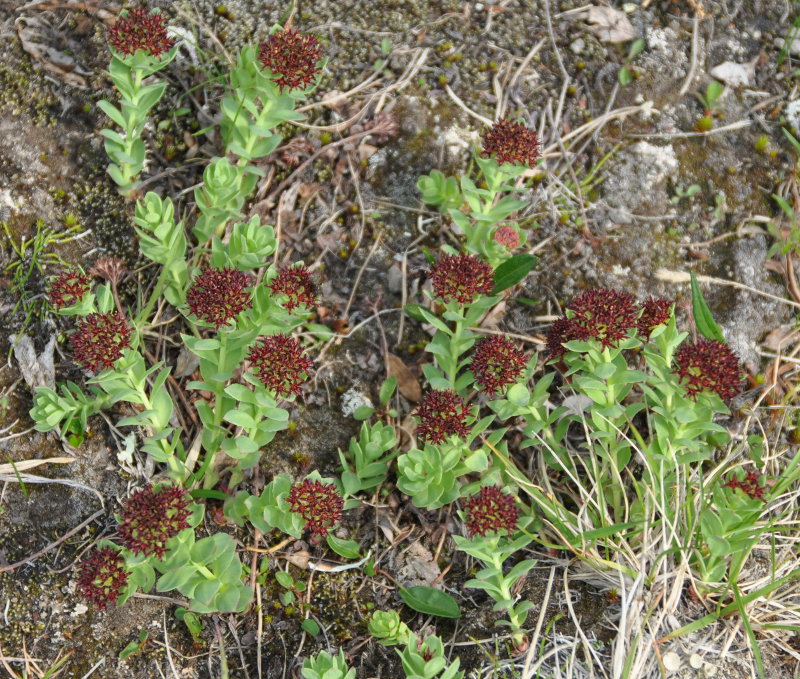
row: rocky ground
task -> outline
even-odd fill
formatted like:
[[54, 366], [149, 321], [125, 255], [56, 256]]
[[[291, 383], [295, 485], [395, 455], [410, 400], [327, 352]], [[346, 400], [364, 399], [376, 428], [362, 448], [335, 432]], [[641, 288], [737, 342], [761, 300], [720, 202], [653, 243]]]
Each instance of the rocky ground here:
[[[293, 25], [323, 38], [328, 64], [303, 126], [285, 129], [285, 145], [263, 164], [268, 178], [252, 208], [273, 224], [280, 212], [285, 259], [321, 263], [323, 287], [318, 319], [344, 334], [324, 352], [313, 388], [292, 414], [297, 432], [276, 438], [263, 468], [336, 473], [338, 451], [359, 428], [345, 407], [353, 398], [374, 398], [385, 373], [384, 351], [394, 354], [417, 380], [427, 333], [392, 309], [417, 298], [426, 267], [425, 253], [455, 239], [451, 226], [419, 201], [416, 178], [436, 168], [452, 172], [466, 169], [479, 131], [499, 114], [522, 119], [540, 132], [546, 162], [532, 173], [521, 222], [541, 263], [495, 319], [496, 327], [529, 338], [529, 349], [538, 351], [549, 321], [574, 294], [589, 286], [623, 287], [640, 298], [653, 293], [676, 298], [685, 317], [690, 270], [719, 280], [703, 287], [709, 305], [754, 378], [762, 376], [781, 340], [792, 329], [796, 306], [782, 259], [768, 259], [767, 221], [781, 222], [771, 193], [791, 193], [797, 155], [782, 132], [798, 126], [798, 40], [781, 61], [782, 47], [800, 7], [785, 0], [661, 0], [590, 6], [577, 1], [501, 0], [494, 4], [457, 0], [298, 1]], [[219, 677], [221, 657], [226, 657], [232, 677], [256, 677], [256, 611], [239, 616], [208, 616], [195, 640], [173, 615], [174, 603], [159, 597], [136, 598], [110, 613], [93, 613], [76, 597], [73, 564], [94, 540], [112, 530], [114, 508], [147, 471], [99, 416], [78, 451], [30, 428], [31, 393], [10, 350], [15, 337], [30, 335], [38, 355], [57, 337], [54, 372], [59, 380], [84, 378], [61, 349], [67, 324], [47, 313], [42, 301], [46, 279], [64, 261], [90, 266], [101, 255], [121, 256], [134, 274], [141, 265], [131, 225], [132, 205], [119, 197], [107, 175], [99, 130], [108, 124], [95, 103], [111, 95], [104, 32], [121, 6], [95, 0], [0, 1], [0, 260], [0, 350], [7, 359], [0, 372], [0, 653], [8, 658], [38, 657], [40, 668], [68, 655], [62, 677]], [[191, 133], [211, 125], [221, 91], [214, 81], [229, 54], [248, 41], [260, 40], [289, 7], [284, 2], [183, 0], [154, 2], [205, 52], [184, 48], [167, 73], [171, 94], [157, 107], [149, 137], [152, 185], [185, 204], [218, 140]], [[341, 531], [370, 545], [392, 545], [381, 566], [402, 582], [429, 582], [445, 571], [444, 586], [474, 612], [462, 621], [436, 622], [436, 629], [472, 676], [521, 676], [524, 660], [509, 660], [492, 641], [494, 613], [485, 599], [460, 590], [467, 568], [446, 537], [456, 521], [444, 512], [419, 512], [395, 491], [386, 498], [387, 509], [352, 512]], [[297, 677], [297, 659], [328, 645], [351, 652], [360, 677], [399, 677], [395, 652], [365, 641], [370, 610], [401, 605], [393, 592], [354, 570], [336, 574], [316, 573], [310, 603], [328, 638], [311, 639], [300, 630], [297, 615], [279, 604], [274, 580], [263, 584], [263, 677]], [[573, 583], [565, 590], [564, 562], [545, 554], [525, 584], [524, 595], [544, 606], [548, 648], [585, 639], [596, 655], [574, 659], [576, 677], [602, 671], [620, 610], [605, 586]], [[748, 653], [740, 638], [722, 660], [692, 637], [671, 645], [667, 670], [681, 677], [750, 677]], [[762, 648], [771, 677], [795, 677], [797, 657]], [[699, 100], [713, 76], [727, 86], [712, 107]], [[50, 458], [72, 459], [25, 468], [24, 483], [10, 465]], [[119, 652], [146, 631], [142, 649], [120, 661]], [[709, 133], [694, 130], [708, 107], [714, 122]], [[382, 132], [365, 139], [359, 133], [377, 124]], [[681, 622], [700, 614], [687, 602]], [[634, 40], [643, 40], [641, 53], [628, 58]], [[243, 529], [235, 534], [243, 546], [253, 541]], [[564, 651], [542, 676], [569, 658]], [[135, 274], [123, 294], [136, 295]], [[623, 65], [631, 82], [620, 85]], [[313, 549], [299, 542], [293, 552]]]

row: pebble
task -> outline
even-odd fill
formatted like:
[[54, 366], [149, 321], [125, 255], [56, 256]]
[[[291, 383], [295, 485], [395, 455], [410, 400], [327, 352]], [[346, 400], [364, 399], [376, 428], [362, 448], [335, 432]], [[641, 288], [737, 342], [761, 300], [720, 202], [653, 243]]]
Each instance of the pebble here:
[[581, 37], [571, 43], [570, 47], [571, 51], [575, 54], [580, 54], [583, 50], [585, 46], [585, 42]]
[[663, 658], [663, 662], [664, 666], [668, 671], [673, 672], [678, 671], [681, 667], [681, 660], [678, 654], [673, 651], [671, 651], [664, 654]]
[[689, 663], [691, 667], [698, 670], [704, 665], [704, 661], [702, 657], [697, 653], [693, 653], [689, 659]]

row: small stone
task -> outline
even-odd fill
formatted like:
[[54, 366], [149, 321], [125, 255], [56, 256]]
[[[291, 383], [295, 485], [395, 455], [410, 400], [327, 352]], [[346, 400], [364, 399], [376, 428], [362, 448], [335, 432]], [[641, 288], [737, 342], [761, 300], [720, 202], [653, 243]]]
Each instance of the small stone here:
[[341, 411], [344, 417], [352, 416], [356, 409], [362, 406], [374, 407], [369, 398], [364, 394], [355, 388], [351, 388], [342, 395], [341, 402]]
[[689, 663], [692, 668], [698, 670], [704, 665], [704, 661], [702, 657], [697, 653], [693, 653], [689, 659]]
[[581, 37], [571, 43], [570, 47], [571, 51], [575, 54], [581, 54], [585, 47], [585, 42]]
[[663, 658], [663, 662], [664, 666], [668, 671], [673, 672], [678, 671], [681, 667], [681, 660], [678, 654], [673, 651], [671, 651], [664, 654]]
[[401, 269], [397, 264], [393, 264], [387, 271], [387, 286], [390, 292], [395, 293], [400, 293], [402, 289], [402, 273]]
[[703, 668], [706, 677], [712, 677], [716, 675], [718, 670], [717, 666], [711, 663], [706, 663]]

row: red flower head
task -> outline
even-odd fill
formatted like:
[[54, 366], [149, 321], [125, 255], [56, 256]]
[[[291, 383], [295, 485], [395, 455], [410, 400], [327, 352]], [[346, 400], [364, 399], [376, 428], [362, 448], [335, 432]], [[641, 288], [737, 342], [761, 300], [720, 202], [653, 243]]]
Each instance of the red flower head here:
[[638, 333], [641, 338], [647, 340], [655, 329], [660, 326], [668, 323], [670, 319], [672, 303], [669, 299], [650, 297], [640, 304], [641, 314], [638, 319], [637, 323]]
[[498, 533], [505, 530], [509, 535], [516, 530], [519, 511], [512, 496], [504, 493], [498, 487], [488, 486], [483, 486], [480, 491], [469, 499], [466, 504], [466, 516], [465, 523], [470, 537], [477, 535], [485, 536], [489, 533]]
[[192, 314], [201, 319], [211, 324], [217, 329], [224, 325], [228, 324], [241, 312], [252, 307], [248, 287], [250, 280], [246, 274], [232, 268], [214, 269], [210, 268], [200, 274], [194, 281], [187, 293], [187, 304]]
[[57, 310], [78, 303], [89, 290], [91, 282], [89, 277], [76, 269], [63, 271], [51, 281], [48, 292], [48, 298], [52, 306]]
[[466, 437], [469, 432], [466, 422], [469, 413], [465, 402], [452, 390], [441, 391], [437, 390], [431, 390], [424, 395], [422, 401], [415, 414], [421, 420], [414, 433], [424, 440], [436, 445], [442, 443], [451, 435]]
[[115, 605], [124, 587], [126, 586], [129, 574], [120, 553], [109, 547], [104, 547], [93, 551], [87, 559], [78, 565], [79, 575], [78, 573], [77, 587], [83, 597], [103, 611], [108, 605]]
[[315, 36], [302, 34], [292, 29], [288, 28], [270, 35], [268, 39], [259, 45], [259, 60], [263, 66], [271, 71], [273, 81], [277, 84], [281, 91], [304, 88], [313, 82], [318, 71], [318, 63], [322, 58], [322, 52], [318, 40]]
[[333, 525], [341, 519], [344, 500], [339, 494], [334, 484], [327, 484], [306, 479], [293, 485], [286, 499], [291, 511], [302, 516], [305, 520], [307, 529], [314, 535], [325, 536]]
[[437, 296], [445, 302], [456, 300], [461, 305], [471, 303], [478, 294], [490, 294], [494, 288], [493, 271], [489, 264], [472, 255], [460, 254], [462, 255], [444, 255], [435, 263], [430, 272], [433, 288]]
[[498, 335], [480, 340], [477, 344], [471, 361], [470, 368], [480, 388], [491, 395], [516, 381], [523, 373], [526, 363], [524, 355], [515, 347], [513, 343], [504, 337]]
[[272, 281], [269, 286], [274, 295], [283, 294], [288, 298], [284, 305], [285, 309], [291, 313], [295, 307], [302, 305], [313, 307], [317, 300], [317, 288], [307, 267], [302, 265], [294, 267], [281, 269], [278, 274]]
[[493, 153], [498, 166], [506, 163], [515, 164], [521, 164], [532, 167], [539, 156], [539, 142], [536, 132], [519, 123], [504, 119], [500, 119], [493, 125], [483, 131], [481, 135], [483, 146], [480, 156], [489, 158]]
[[103, 314], [93, 313], [88, 315], [78, 322], [76, 329], [70, 339], [75, 362], [81, 365], [89, 371], [96, 374], [107, 368], [112, 367], [116, 360], [122, 356], [124, 348], [130, 347], [131, 330], [124, 316], [117, 312]]
[[138, 50], [142, 50], [152, 57], [157, 57], [171, 49], [176, 42], [168, 37], [166, 17], [158, 13], [151, 13], [143, 7], [137, 7], [129, 12], [126, 16], [118, 18], [112, 27], [108, 28], [108, 42], [113, 49], [125, 56], [135, 54]]
[[517, 231], [510, 225], [506, 224], [497, 229], [494, 234], [494, 239], [496, 242], [509, 250], [513, 250], [519, 246], [520, 242], [520, 237]]
[[267, 388], [271, 390], [278, 396], [286, 398], [293, 394], [300, 395], [301, 391], [301, 385], [313, 366], [313, 362], [303, 356], [303, 346], [295, 339], [282, 334], [265, 337], [260, 343], [251, 347], [248, 358], [253, 364], [255, 374]]
[[730, 480], [722, 486], [734, 489], [739, 488], [752, 499], [757, 499], [763, 502], [765, 501], [764, 493], [765, 488], [760, 482], [762, 477], [757, 470], [750, 470], [747, 471], [743, 478], [738, 478], [735, 474], [731, 476]]
[[627, 293], [611, 289], [601, 289], [589, 289], [575, 298], [567, 308], [573, 312], [572, 320], [574, 324], [582, 328], [588, 337], [598, 340], [605, 347], [613, 346], [627, 336], [629, 330], [637, 327], [639, 311], [633, 297]]
[[551, 357], [556, 358], [563, 356], [567, 351], [563, 344], [570, 341], [577, 340], [588, 340], [589, 336], [585, 329], [571, 319], [562, 316], [553, 323], [547, 338], [547, 345], [548, 353]]
[[724, 400], [729, 400], [741, 393], [742, 377], [738, 356], [724, 343], [704, 338], [700, 338], [696, 343], [685, 343], [675, 353], [676, 370], [672, 371], [681, 378], [690, 396], [695, 398], [698, 393], [704, 391], [714, 391]]
[[167, 486], [157, 489], [152, 486], [146, 486], [135, 491], [125, 502], [120, 514], [121, 518], [118, 533], [123, 544], [135, 554], [154, 555], [161, 559], [167, 550], [165, 542], [189, 526], [188, 519], [190, 512], [191, 498], [182, 488]]

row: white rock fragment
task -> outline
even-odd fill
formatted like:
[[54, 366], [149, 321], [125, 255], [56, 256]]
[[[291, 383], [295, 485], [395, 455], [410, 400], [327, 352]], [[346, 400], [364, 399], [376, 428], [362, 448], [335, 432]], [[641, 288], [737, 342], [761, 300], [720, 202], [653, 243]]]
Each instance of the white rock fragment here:
[[374, 406], [369, 398], [364, 394], [355, 388], [351, 388], [342, 395], [341, 404], [341, 412], [346, 417], [351, 417], [359, 407], [364, 406], [374, 408]]
[[88, 606], [83, 603], [78, 603], [73, 610], [72, 614], [71, 612], [72, 617], [76, 617], [84, 615], [88, 610]]
[[724, 62], [715, 67], [710, 71], [710, 75], [732, 87], [749, 87], [753, 82], [755, 74], [755, 68], [756, 60], [741, 64], [730, 61]]
[[668, 671], [673, 672], [677, 672], [681, 667], [681, 661], [680, 657], [675, 651], [670, 651], [665, 653], [663, 657], [663, 662], [664, 666]]
[[703, 659], [698, 653], [693, 653], [689, 659], [689, 663], [692, 668], [698, 670], [705, 664]]

